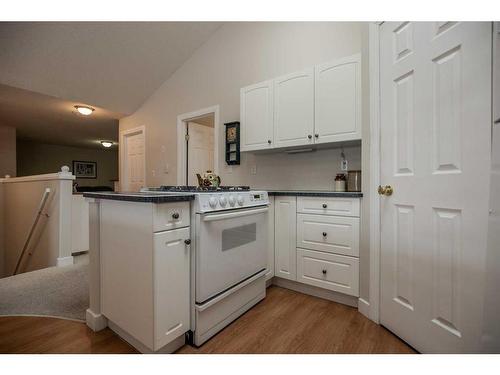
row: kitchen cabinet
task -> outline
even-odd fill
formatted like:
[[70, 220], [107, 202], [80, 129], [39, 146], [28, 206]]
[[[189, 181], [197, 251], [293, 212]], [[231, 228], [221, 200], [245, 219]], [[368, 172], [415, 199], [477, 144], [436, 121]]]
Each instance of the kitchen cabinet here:
[[300, 72], [286, 75], [274, 80], [274, 147], [280, 147], [297, 146], [314, 143], [313, 137], [314, 127], [314, 69], [310, 68]]
[[277, 196], [275, 200], [275, 276], [291, 280], [296, 280], [296, 196]]
[[240, 109], [241, 151], [252, 151], [269, 149], [273, 147], [273, 127], [273, 80], [263, 82], [240, 89]]
[[357, 54], [312, 67], [257, 84], [240, 89], [241, 151], [253, 151], [277, 149], [361, 140], [361, 55]]
[[269, 196], [269, 209], [268, 232], [268, 252], [267, 271], [265, 275], [266, 281], [271, 279], [274, 275], [275, 263], [275, 251], [274, 247], [275, 241], [274, 234], [275, 236], [275, 222], [274, 217], [275, 219], [274, 204], [275, 200], [274, 196]]
[[189, 329], [190, 307], [190, 248], [189, 244], [190, 231], [188, 227], [154, 234], [154, 260], [153, 264], [154, 290], [155, 350], [159, 349]]
[[359, 54], [328, 63], [315, 66], [315, 143], [325, 143], [347, 141], [361, 139], [361, 57]]
[[275, 257], [275, 277], [282, 278], [357, 297], [359, 293], [359, 247], [360, 225], [360, 199], [344, 197], [284, 196], [276, 196], [274, 203], [275, 241], [274, 245]]
[[107, 319], [111, 328], [139, 350], [143, 352], [154, 352], [168, 348], [183, 338], [185, 333], [190, 329], [190, 251], [189, 202], [155, 203], [132, 202], [102, 199], [100, 203], [100, 231], [101, 299], [102, 313]]

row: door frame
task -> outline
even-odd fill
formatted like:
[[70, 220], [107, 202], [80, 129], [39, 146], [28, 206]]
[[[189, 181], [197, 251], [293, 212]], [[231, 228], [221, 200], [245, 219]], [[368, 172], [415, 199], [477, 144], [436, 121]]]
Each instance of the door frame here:
[[141, 133], [143, 134], [143, 147], [144, 161], [143, 165], [144, 173], [144, 183], [146, 186], [146, 126], [142, 125], [137, 127], [119, 131], [119, 174], [120, 190], [124, 191], [128, 185], [126, 181], [126, 137], [127, 137]]
[[369, 231], [370, 235], [369, 243], [370, 265], [368, 314], [368, 318], [379, 324], [380, 300], [380, 254], [381, 242], [380, 207], [380, 196], [375, 193], [380, 183], [380, 131], [381, 127], [380, 120], [380, 68], [379, 64], [380, 52], [380, 28], [383, 22], [371, 22], [369, 25], [369, 76], [370, 98], [370, 179], [369, 187], [370, 191], [370, 227]]
[[213, 171], [215, 174], [219, 174], [219, 151], [220, 123], [219, 125], [220, 117], [220, 108], [218, 104], [210, 107], [205, 108], [191, 112], [178, 115], [177, 120], [177, 185], [187, 185], [186, 176], [187, 161], [186, 154], [187, 153], [185, 136], [187, 123], [202, 117], [212, 114], [214, 115], [214, 166]]

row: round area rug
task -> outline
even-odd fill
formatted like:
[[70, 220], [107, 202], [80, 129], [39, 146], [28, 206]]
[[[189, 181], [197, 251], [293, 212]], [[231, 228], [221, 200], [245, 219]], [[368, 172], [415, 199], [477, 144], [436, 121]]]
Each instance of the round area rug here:
[[52, 267], [0, 279], [0, 315], [6, 316], [19, 315], [29, 315], [58, 317], [76, 320], [85, 321], [85, 314], [89, 304], [88, 269], [88, 264], [79, 264], [62, 267]]

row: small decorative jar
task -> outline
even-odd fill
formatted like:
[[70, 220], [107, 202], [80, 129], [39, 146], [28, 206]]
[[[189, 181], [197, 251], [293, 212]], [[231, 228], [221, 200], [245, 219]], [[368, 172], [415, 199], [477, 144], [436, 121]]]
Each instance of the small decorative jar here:
[[340, 173], [336, 175], [334, 183], [334, 191], [337, 192], [345, 192], [346, 190], [346, 178], [345, 174], [341, 173]]

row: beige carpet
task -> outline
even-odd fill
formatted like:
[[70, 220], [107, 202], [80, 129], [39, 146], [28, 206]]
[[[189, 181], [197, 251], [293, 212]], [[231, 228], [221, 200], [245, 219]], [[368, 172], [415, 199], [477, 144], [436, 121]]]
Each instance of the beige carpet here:
[[30, 315], [60, 317], [85, 321], [85, 312], [89, 305], [88, 264], [76, 264], [71, 266], [59, 267], [52, 267], [5, 278], [0, 279], [0, 315]]

